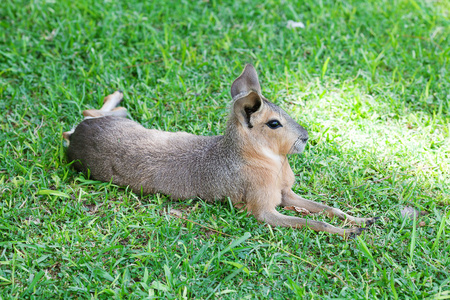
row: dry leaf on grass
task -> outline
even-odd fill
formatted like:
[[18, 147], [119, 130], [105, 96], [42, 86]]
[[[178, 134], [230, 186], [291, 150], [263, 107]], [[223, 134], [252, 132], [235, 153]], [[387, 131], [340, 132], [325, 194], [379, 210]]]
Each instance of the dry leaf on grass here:
[[168, 214], [178, 217], [181, 217], [182, 215], [182, 211], [177, 209], [168, 209]]
[[406, 218], [414, 219], [418, 217], [419, 216], [423, 216], [428, 214], [428, 212], [424, 211], [419, 211], [414, 208], [409, 206], [405, 206], [400, 212], [401, 212], [402, 217], [408, 217]]
[[194, 206], [178, 206], [178, 209], [172, 208], [165, 208], [164, 210], [164, 214], [168, 214], [171, 215], [178, 217], [182, 217], [184, 215], [189, 215], [193, 212], [198, 209], [199, 205], [197, 202]]

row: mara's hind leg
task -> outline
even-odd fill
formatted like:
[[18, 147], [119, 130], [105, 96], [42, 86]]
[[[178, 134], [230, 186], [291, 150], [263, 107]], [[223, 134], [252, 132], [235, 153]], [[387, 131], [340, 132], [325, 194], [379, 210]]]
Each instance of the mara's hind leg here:
[[127, 114], [127, 110], [123, 107], [116, 107], [122, 101], [123, 97], [123, 93], [121, 91], [117, 91], [112, 94], [105, 97], [103, 106], [100, 110], [92, 109], [83, 111], [83, 116], [88, 117], [92, 117], [113, 116], [122, 117], [126, 118]]
[[[126, 118], [127, 116], [127, 112], [126, 108], [122, 107], [116, 107], [123, 99], [123, 94], [121, 91], [117, 91], [109, 95], [104, 98], [104, 103], [101, 109], [97, 110], [96, 109], [84, 110], [82, 113], [85, 118], [91, 118], [107, 116], [114, 116]], [[70, 136], [73, 132], [73, 130], [63, 133], [63, 138], [68, 144]]]

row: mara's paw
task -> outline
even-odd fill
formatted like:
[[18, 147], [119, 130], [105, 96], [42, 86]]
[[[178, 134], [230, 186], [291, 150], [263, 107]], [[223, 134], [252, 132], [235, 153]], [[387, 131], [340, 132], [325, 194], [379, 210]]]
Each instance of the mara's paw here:
[[365, 221], [365, 225], [368, 226], [372, 225], [379, 219], [381, 218], [379, 217], [374, 217], [372, 218], [371, 218]]
[[362, 232], [366, 230], [366, 228], [362, 228], [356, 227], [354, 228], [350, 228], [345, 230], [344, 237], [346, 240], [355, 238], [361, 234]]

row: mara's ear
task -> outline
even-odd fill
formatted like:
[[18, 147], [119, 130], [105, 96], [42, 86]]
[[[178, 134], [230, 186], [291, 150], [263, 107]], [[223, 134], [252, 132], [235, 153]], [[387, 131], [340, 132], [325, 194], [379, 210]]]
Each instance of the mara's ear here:
[[254, 91], [251, 91], [246, 94], [240, 93], [237, 99], [235, 99], [233, 106], [233, 111], [234, 115], [238, 118], [239, 122], [245, 127], [252, 128], [253, 126], [251, 120], [251, 116], [259, 113], [263, 109], [264, 103], [263, 99], [261, 98], [260, 94]]
[[231, 95], [233, 99], [240, 94], [248, 94], [251, 90], [261, 95], [261, 88], [259, 83], [258, 76], [255, 69], [251, 64], [247, 64], [244, 69], [242, 73], [233, 83], [231, 87]]

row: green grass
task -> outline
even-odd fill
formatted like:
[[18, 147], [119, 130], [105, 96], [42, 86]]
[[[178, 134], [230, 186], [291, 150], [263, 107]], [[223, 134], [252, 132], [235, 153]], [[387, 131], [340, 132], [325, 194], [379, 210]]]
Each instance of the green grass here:
[[[310, 1], [144, 1], [38, 1], [2, 0], [0, 6], [0, 298], [156, 298], [249, 299], [339, 298], [356, 299], [450, 298], [450, 94], [450, 5], [448, 1], [428, 0]], [[82, 119], [81, 110], [99, 107], [104, 96], [120, 88], [126, 93], [124, 103], [133, 118], [148, 127], [207, 135], [223, 134], [230, 98], [228, 89], [247, 61], [257, 66], [264, 95], [279, 105], [309, 130], [311, 140], [304, 154], [289, 158], [297, 179], [294, 190], [305, 197], [339, 207], [358, 216], [381, 216], [381, 221], [355, 240], [347, 242], [338, 237], [303, 229], [270, 228], [225, 203], [212, 204], [197, 200], [172, 202], [162, 195], [141, 196], [107, 183], [95, 182], [72, 170], [67, 163], [61, 135]], [[400, 212], [406, 205], [430, 212], [416, 222], [402, 218]], [[287, 20], [302, 21], [306, 28], [287, 29]], [[183, 211], [183, 219], [168, 215], [170, 208]], [[320, 214], [311, 219], [328, 220]], [[331, 220], [331, 224], [343, 225], [341, 221]]]

